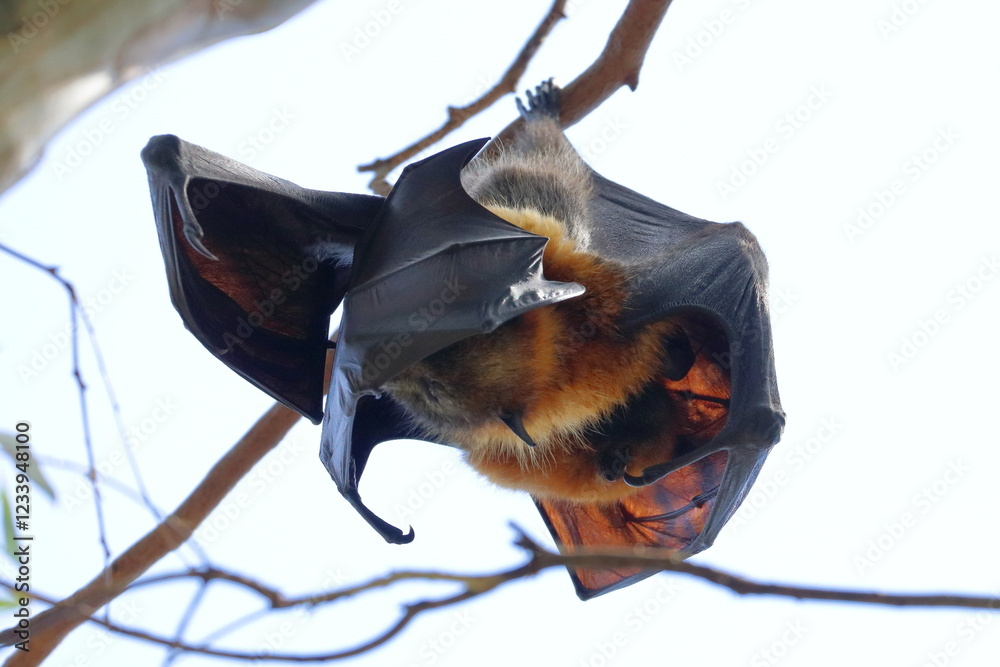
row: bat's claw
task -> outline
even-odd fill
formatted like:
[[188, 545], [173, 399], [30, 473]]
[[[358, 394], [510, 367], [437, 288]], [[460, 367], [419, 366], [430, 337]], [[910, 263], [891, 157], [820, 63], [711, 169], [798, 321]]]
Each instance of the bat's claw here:
[[213, 260], [219, 259], [203, 244], [204, 232], [200, 225], [192, 223], [186, 223], [183, 228], [184, 236], [192, 247], [201, 254], [206, 257]]
[[527, 100], [527, 107], [519, 98], [515, 101], [519, 112], [526, 121], [548, 118], [557, 119], [559, 114], [559, 101], [561, 89], [550, 78], [537, 86], [534, 92], [530, 90], [525, 91], [525, 96]]
[[500, 414], [500, 420], [516, 435], [526, 444], [530, 447], [535, 447], [536, 444], [528, 433], [523, 423], [523, 419], [521, 414], [517, 412], [505, 412]]

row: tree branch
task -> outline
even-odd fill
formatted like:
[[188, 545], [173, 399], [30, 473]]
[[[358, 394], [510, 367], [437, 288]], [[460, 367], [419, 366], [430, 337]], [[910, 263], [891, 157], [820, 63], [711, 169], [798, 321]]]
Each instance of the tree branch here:
[[206, 582], [218, 580], [230, 582], [259, 594], [274, 609], [305, 605], [311, 607], [385, 587], [398, 582], [417, 580], [462, 583], [464, 589], [450, 596], [405, 605], [399, 619], [378, 636], [356, 647], [335, 652], [312, 654], [264, 654], [215, 649], [205, 645], [195, 645], [127, 627], [96, 618], [88, 619], [114, 632], [177, 650], [222, 658], [290, 662], [318, 662], [338, 660], [365, 653], [386, 643], [400, 632], [417, 616], [423, 612], [455, 605], [487, 593], [507, 583], [532, 576], [550, 567], [563, 566], [574, 568], [640, 568], [652, 572], [666, 571], [691, 576], [728, 589], [739, 595], [769, 595], [802, 599], [896, 606], [955, 607], [1000, 611], [1000, 598], [943, 594], [889, 594], [870, 591], [828, 589], [758, 582], [709, 567], [694, 564], [657, 549], [639, 549], [623, 551], [602, 551], [592, 550], [561, 554], [543, 548], [521, 533], [516, 544], [528, 552], [530, 558], [523, 565], [501, 572], [482, 575], [466, 575], [428, 571], [400, 571], [370, 580], [366, 583], [315, 595], [288, 598], [273, 588], [245, 577], [213, 568], [165, 575], [137, 582], [131, 588], [185, 578], [199, 578]]
[[[640, 71], [647, 52], [672, 0], [631, 0], [610, 35], [602, 52], [590, 67], [562, 90], [560, 120], [563, 127], [570, 127], [595, 109], [621, 87], [626, 86], [633, 90], [637, 87]], [[493, 88], [477, 100], [463, 107], [448, 107], [448, 119], [441, 127], [393, 155], [358, 167], [359, 172], [372, 171], [373, 176], [369, 186], [375, 194], [387, 195], [391, 187], [385, 180], [392, 170], [443, 138], [508, 93], [516, 92], [516, 87], [529, 62], [557, 21], [563, 18], [564, 0], [557, 0], [512, 64]], [[493, 151], [516, 135], [523, 121], [518, 118], [496, 136], [486, 150]]]
[[[31, 652], [17, 652], [4, 664], [11, 667], [39, 664], [67, 634], [91, 617], [96, 611], [116, 597], [151, 566], [189, 539], [196, 528], [249, 470], [279, 443], [299, 418], [298, 413], [276, 403], [266, 412], [231, 450], [216, 463], [203, 480], [171, 515], [122, 554], [85, 586], [69, 597], [37, 616], [32, 623]], [[0, 645], [8, 646], [18, 641], [11, 628], [0, 634]]]
[[505, 95], [516, 91], [516, 87], [529, 63], [557, 22], [564, 17], [565, 0], [555, 0], [549, 11], [497, 84], [478, 99], [462, 107], [447, 106], [448, 118], [441, 127], [393, 155], [358, 167], [359, 172], [374, 172], [369, 187], [375, 194], [387, 195], [391, 187], [385, 179], [392, 170], [420, 152], [433, 145], [462, 125], [469, 119], [490, 106]]
[[[586, 70], [570, 83], [562, 88], [560, 99], [560, 124], [565, 128], [577, 123], [624, 85], [634, 91], [638, 85], [639, 76], [647, 51], [670, 5], [672, 0], [631, 0], [611, 33], [601, 54]], [[486, 150], [493, 151], [516, 136], [523, 124], [523, 120], [517, 119], [501, 131], [493, 140]]]

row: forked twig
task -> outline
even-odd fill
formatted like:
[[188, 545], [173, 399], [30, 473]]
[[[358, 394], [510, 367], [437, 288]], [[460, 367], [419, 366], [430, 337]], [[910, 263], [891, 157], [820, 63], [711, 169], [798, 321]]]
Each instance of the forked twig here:
[[563, 11], [567, 0], [555, 0], [549, 11], [513, 62], [495, 85], [478, 99], [462, 107], [447, 106], [448, 117], [442, 126], [393, 155], [358, 167], [359, 172], [374, 172], [369, 186], [372, 191], [383, 196], [387, 195], [391, 187], [385, 179], [392, 170], [442, 139], [451, 132], [460, 127], [469, 119], [487, 108], [505, 95], [514, 92], [529, 63], [557, 22], [564, 17]]
[[357, 646], [344, 650], [312, 654], [252, 653], [215, 649], [205, 645], [196, 645], [115, 624], [102, 619], [89, 619], [112, 631], [176, 650], [222, 658], [290, 662], [319, 662], [339, 660], [365, 653], [388, 642], [421, 613], [455, 605], [480, 596], [508, 583], [534, 575], [550, 567], [626, 569], [637, 568], [653, 572], [664, 571], [695, 577], [730, 590], [739, 595], [770, 595], [797, 599], [897, 606], [943, 607], [1000, 610], [1000, 598], [942, 594], [890, 594], [871, 591], [843, 590], [758, 582], [723, 571], [681, 560], [674, 555], [653, 549], [638, 549], [623, 551], [605, 551], [591, 550], [562, 554], [545, 549], [514, 527], [519, 533], [516, 543], [529, 554], [528, 562], [512, 569], [484, 575], [466, 575], [428, 571], [400, 571], [373, 579], [365, 583], [318, 594], [290, 598], [269, 586], [246, 577], [215, 569], [193, 570], [160, 576], [137, 582], [131, 588], [190, 578], [200, 579], [204, 582], [224, 581], [258, 594], [270, 609], [285, 609], [301, 606], [315, 607], [407, 581], [443, 581], [462, 584], [463, 590], [443, 598], [423, 600], [405, 605], [398, 619], [377, 636]]

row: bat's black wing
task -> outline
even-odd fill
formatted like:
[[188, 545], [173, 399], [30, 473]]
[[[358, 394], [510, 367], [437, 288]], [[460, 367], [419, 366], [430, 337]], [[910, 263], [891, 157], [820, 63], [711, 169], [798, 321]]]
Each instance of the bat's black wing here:
[[344, 308], [324, 425], [321, 457], [342, 493], [389, 542], [407, 541], [409, 537], [372, 514], [360, 500], [357, 484], [373, 446], [386, 440], [417, 436], [401, 409], [389, 398], [376, 399], [379, 386], [413, 363], [472, 334], [484, 333], [532, 309], [583, 293], [580, 285], [542, 279], [541, 259], [546, 240], [507, 223], [472, 200], [460, 185], [460, 171], [487, 140], [464, 143], [406, 168], [388, 198], [310, 190], [255, 170], [209, 150], [167, 135], [152, 138], [143, 152], [172, 300], [187, 326], [208, 349], [239, 374], [280, 401], [318, 423], [322, 418], [322, 383], [330, 315], [343, 300]]
[[318, 423], [322, 416], [322, 385], [330, 316], [346, 292], [355, 244], [373, 222], [384, 200], [380, 197], [307, 190], [170, 135], [152, 138], [141, 154], [148, 173], [153, 205], [173, 303], [191, 332], [215, 355], [236, 372], [278, 400]]
[[[501, 220], [470, 198], [460, 184], [460, 171], [486, 140], [465, 143], [406, 168], [388, 198], [308, 191], [172, 137], [156, 137], [144, 151], [172, 298], [190, 330], [230, 367], [278, 399], [317, 421], [320, 417], [321, 385], [330, 313], [343, 298], [344, 312], [323, 426], [321, 457], [341, 492], [390, 543], [413, 539], [368, 511], [359, 497], [358, 482], [374, 445], [387, 440], [418, 436], [401, 407], [388, 396], [378, 398], [379, 387], [414, 363], [468, 336], [487, 332], [532, 309], [581, 294], [581, 285], [544, 280], [541, 261], [546, 240]], [[625, 480], [641, 489], [622, 501], [608, 505], [537, 501], [544, 518], [562, 548], [651, 545], [690, 555], [708, 547], [745, 496], [784, 424], [776, 387], [766, 296], [766, 263], [753, 236], [740, 223], [718, 224], [688, 216], [594, 174], [590, 250], [634, 267], [635, 278], [620, 327], [626, 331], [666, 317], [681, 324], [682, 334], [667, 344], [671, 365], [659, 380], [669, 395], [678, 440], [676, 456]], [[580, 597], [591, 597], [642, 578], [642, 572], [580, 571], [573, 574]]]
[[490, 332], [505, 322], [538, 307], [582, 294], [581, 285], [543, 280], [541, 260], [547, 239], [527, 232], [499, 218], [473, 200], [460, 184], [461, 169], [487, 142], [484, 138], [459, 145], [406, 167], [355, 253], [354, 270], [346, 296], [323, 428], [321, 458], [341, 492], [388, 542], [400, 543], [412, 540], [412, 531], [406, 534], [374, 515], [361, 501], [357, 484], [372, 447], [384, 440], [411, 435], [404, 417], [389, 397], [376, 398], [380, 386], [414, 363], [443, 348], [475, 334]]
[[[767, 300], [767, 264], [754, 236], [740, 223], [714, 223], [684, 214], [594, 174], [595, 192], [590, 208], [596, 222], [590, 247], [599, 254], [636, 267], [625, 318], [618, 323], [626, 331], [666, 317], [681, 323], [685, 336], [679, 356], [687, 360], [680, 376], [660, 378], [670, 397], [678, 434], [679, 455], [625, 480], [641, 488], [637, 494], [611, 505], [586, 505], [544, 501], [537, 503], [555, 539], [563, 548], [649, 545], [668, 548], [689, 556], [708, 547], [745, 497], [772, 446], [778, 441], [785, 421], [777, 391]], [[648, 575], [635, 571], [581, 570], [573, 573], [578, 594], [585, 599], [623, 586]]]

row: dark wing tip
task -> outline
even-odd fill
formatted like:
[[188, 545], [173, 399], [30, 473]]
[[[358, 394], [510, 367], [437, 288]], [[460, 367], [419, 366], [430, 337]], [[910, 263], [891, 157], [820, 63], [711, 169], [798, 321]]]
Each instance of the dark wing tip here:
[[152, 136], [140, 153], [141, 159], [148, 168], [153, 168], [162, 166], [175, 164], [180, 151], [182, 140], [175, 135], [169, 134]]
[[315, 425], [319, 425], [323, 421], [324, 415], [324, 411], [322, 405], [322, 398], [317, 396], [314, 400], [310, 400], [308, 404], [296, 405], [285, 403], [287, 407], [289, 407], [302, 415]]
[[391, 540], [387, 540], [394, 544], [407, 544], [413, 541], [415, 533], [412, 527], [409, 527], [408, 532], [404, 534], [400, 531], [398, 531], [397, 539]]
[[[352, 483], [346, 487], [340, 488], [342, 494], [362, 517], [367, 521], [386, 542], [393, 544], [407, 544], [413, 541], [415, 533], [412, 527], [408, 527], [408, 532], [404, 533], [398, 528], [389, 523], [377, 515], [365, 505], [361, 499], [356, 485]], [[334, 474], [334, 481], [339, 483]]]

